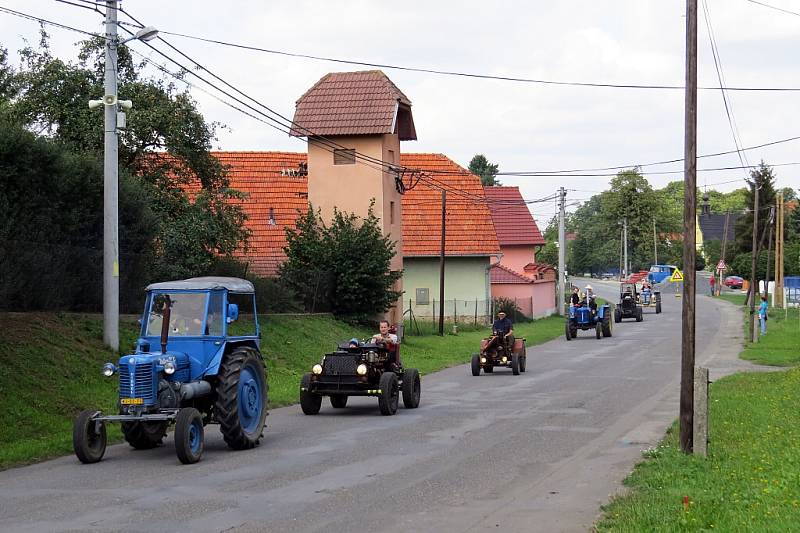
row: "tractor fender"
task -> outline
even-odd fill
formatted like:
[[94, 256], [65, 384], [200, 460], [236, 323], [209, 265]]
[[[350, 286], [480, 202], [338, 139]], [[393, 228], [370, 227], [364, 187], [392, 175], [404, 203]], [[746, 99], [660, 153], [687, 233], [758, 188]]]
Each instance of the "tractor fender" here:
[[240, 346], [248, 346], [254, 349], [258, 354], [259, 358], [263, 358], [254, 340], [243, 340], [241, 341], [227, 341], [222, 344], [219, 349], [212, 358], [208, 366], [205, 370], [203, 376], [213, 376], [218, 374], [222, 359], [225, 354]]

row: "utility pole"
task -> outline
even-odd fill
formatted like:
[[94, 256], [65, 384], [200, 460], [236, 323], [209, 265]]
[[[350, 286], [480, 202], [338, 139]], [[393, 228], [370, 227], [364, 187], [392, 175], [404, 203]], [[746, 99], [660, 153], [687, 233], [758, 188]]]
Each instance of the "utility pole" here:
[[654, 264], [658, 264], [657, 240], [656, 225], [655, 218], [653, 218], [653, 227], [654, 249]]
[[104, 233], [103, 260], [103, 293], [104, 343], [114, 351], [119, 351], [119, 249], [118, 226], [118, 148], [117, 125], [117, 48], [118, 44], [117, 27], [117, 0], [106, 0], [106, 15], [104, 95], [105, 104], [104, 109]]
[[445, 279], [445, 254], [446, 232], [446, 190], [442, 188], [441, 195], [441, 233], [440, 256], [440, 289], [439, 294], [440, 298], [439, 321], [439, 335], [444, 336], [444, 299], [445, 291], [444, 287]]
[[562, 186], [559, 190], [559, 231], [558, 235], [559, 241], [558, 270], [558, 314], [563, 316], [565, 303], [565, 254], [566, 250], [565, 233], [565, 207], [566, 191]]
[[748, 330], [750, 342], [755, 342], [754, 318], [755, 314], [755, 296], [758, 292], [756, 289], [756, 263], [758, 251], [757, 229], [758, 225], [759, 199], [759, 187], [754, 177], [752, 184], [754, 191], [752, 241], [751, 266], [750, 287], [748, 293], [749, 305], [750, 309], [749, 313]]
[[623, 268], [624, 270], [624, 279], [629, 275], [628, 254], [627, 228], [627, 218], [623, 218], [623, 230], [624, 252]]
[[683, 294], [680, 409], [680, 440], [681, 450], [685, 453], [693, 453], [694, 390], [695, 338], [696, 222], [696, 148], [697, 126], [697, 0], [686, 0], [686, 61], [685, 104], [684, 205], [683, 230], [683, 261], [684, 271]]
[[774, 297], [773, 303], [775, 307], [784, 307], [784, 254], [784, 214], [783, 191], [778, 191], [777, 206], [775, 250], [775, 274]]
[[768, 288], [770, 277], [770, 258], [772, 254], [773, 225], [775, 220], [775, 210], [773, 206], [770, 210], [770, 214], [768, 222], [769, 229], [768, 246], [768, 250], [766, 270], [765, 284], [764, 289], [764, 297], [768, 297]]

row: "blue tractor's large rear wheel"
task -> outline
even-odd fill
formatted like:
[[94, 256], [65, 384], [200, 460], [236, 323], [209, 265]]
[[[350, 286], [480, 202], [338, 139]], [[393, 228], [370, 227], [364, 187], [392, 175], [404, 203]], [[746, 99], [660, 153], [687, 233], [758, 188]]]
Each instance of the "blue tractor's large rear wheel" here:
[[224, 357], [220, 370], [215, 407], [216, 417], [220, 424], [222, 435], [229, 447], [239, 450], [252, 448], [257, 445], [262, 434], [267, 410], [267, 387], [264, 363], [256, 350], [250, 347], [238, 347]]

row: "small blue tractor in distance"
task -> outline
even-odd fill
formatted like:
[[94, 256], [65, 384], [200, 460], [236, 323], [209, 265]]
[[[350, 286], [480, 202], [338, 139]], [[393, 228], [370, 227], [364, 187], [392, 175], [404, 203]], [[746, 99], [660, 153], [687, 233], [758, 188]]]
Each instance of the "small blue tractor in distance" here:
[[591, 302], [588, 304], [584, 303], [577, 306], [570, 306], [565, 326], [565, 336], [568, 341], [577, 337], [577, 330], [594, 330], [598, 340], [604, 337], [612, 337], [611, 309], [609, 304], [604, 304], [593, 309]]
[[125, 440], [135, 449], [149, 449], [160, 445], [170, 425], [175, 424], [174, 438], [177, 456], [184, 465], [200, 461], [204, 448], [204, 426], [212, 422], [219, 424], [224, 439], [230, 448], [239, 450], [254, 448], [261, 438], [267, 413], [267, 384], [265, 366], [259, 349], [260, 335], [252, 282], [236, 278], [204, 277], [148, 285], [140, 335], [133, 353], [121, 356], [117, 364], [106, 363], [101, 371], [106, 377], [119, 376], [118, 414], [104, 414], [96, 410], [83, 410], [74, 421], [73, 445], [76, 456], [82, 463], [94, 463], [102, 460], [106, 447], [106, 422], [120, 422]]

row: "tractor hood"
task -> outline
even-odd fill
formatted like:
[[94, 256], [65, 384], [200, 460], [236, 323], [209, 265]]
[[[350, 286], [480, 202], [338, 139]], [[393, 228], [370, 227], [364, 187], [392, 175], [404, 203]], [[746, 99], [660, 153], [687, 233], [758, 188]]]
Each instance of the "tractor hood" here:
[[[168, 351], [166, 353], [156, 352], [158, 353], [140, 352], [120, 357], [118, 364], [120, 369], [126, 368], [131, 371], [135, 368], [140, 368], [143, 366], [150, 366], [156, 373], [163, 372], [163, 377], [169, 381], [185, 382], [190, 380], [190, 363], [188, 355], [182, 352]], [[175, 370], [171, 374], [166, 371], [169, 362]]]

